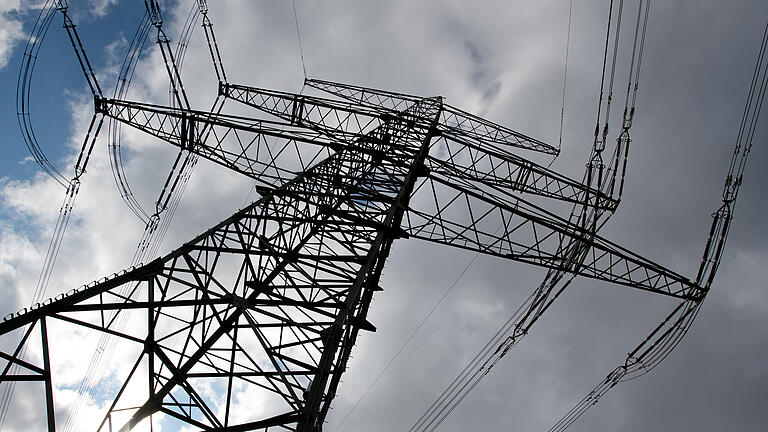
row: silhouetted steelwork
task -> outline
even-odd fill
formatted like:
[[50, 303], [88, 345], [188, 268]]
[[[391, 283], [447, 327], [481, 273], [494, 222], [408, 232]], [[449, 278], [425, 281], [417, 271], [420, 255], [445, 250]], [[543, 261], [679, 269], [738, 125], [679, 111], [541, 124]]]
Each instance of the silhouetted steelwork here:
[[[609, 165], [616, 167], [582, 183], [519, 156], [521, 150], [557, 155], [554, 147], [446, 104], [441, 97], [422, 97], [312, 79], [304, 83], [333, 97], [327, 98], [228, 84], [210, 22], [204, 13], [204, 27], [219, 82], [219, 99], [236, 101], [271, 119], [223, 114], [218, 98], [210, 112], [190, 109], [167, 39], [162, 32], [159, 9], [153, 0], [148, 6], [172, 85], [173, 104], [166, 106], [103, 97], [90, 66], [83, 68], [94, 92], [95, 120], [105, 118], [133, 127], [179, 148], [180, 154], [201, 157], [256, 180], [262, 198], [165, 256], [13, 314], [0, 323], [0, 336], [21, 341], [0, 354], [4, 362], [0, 382], [42, 381], [50, 432], [55, 428], [50, 358], [67, 354], [49, 352], [47, 326], [52, 320], [100, 332], [135, 346], [133, 362], [123, 364], [126, 375], [103, 419], [92, 429], [126, 431], [161, 414], [202, 430], [233, 431], [256, 430], [320, 431], [360, 330], [376, 331], [366, 316], [394, 240], [415, 238], [553, 269], [543, 284], [540, 304], [534, 300], [518, 332], [526, 331], [553, 299], [549, 293], [565, 274], [579, 275], [681, 299], [685, 318], [698, 306], [710, 287], [700, 276], [694, 281], [598, 236], [600, 214], [616, 210], [620, 195], [617, 178], [623, 179], [620, 150]], [[259, 404], [259, 409], [234, 397], [245, 389]], [[38, 362], [21, 355], [29, 345], [41, 354]], [[88, 64], [81, 45], [74, 44], [79, 59]], [[562, 209], [574, 208], [570, 217], [558, 216]], [[137, 397], [129, 388], [143, 388], [143, 396]], [[74, 24], [66, 29], [76, 36]]]

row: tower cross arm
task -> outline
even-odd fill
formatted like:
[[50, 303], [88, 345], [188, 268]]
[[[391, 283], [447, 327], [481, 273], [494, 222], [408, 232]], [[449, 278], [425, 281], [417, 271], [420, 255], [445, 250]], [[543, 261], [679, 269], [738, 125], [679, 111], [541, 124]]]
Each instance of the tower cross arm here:
[[118, 100], [96, 98], [96, 112], [167, 142], [172, 145], [191, 152], [273, 187], [278, 186], [327, 157], [339, 148], [339, 144], [314, 131], [296, 127], [286, 123], [251, 119], [245, 117]]
[[398, 114], [397, 110], [389, 110], [384, 113], [365, 104], [341, 100], [331, 99], [255, 87], [238, 84], [222, 83], [219, 86], [219, 94], [236, 101], [255, 108], [263, 112], [268, 113], [297, 125], [305, 124], [317, 127], [323, 126], [330, 131], [342, 130], [346, 126], [350, 132], [369, 125], [370, 121], [382, 122], [389, 116]]
[[486, 146], [479, 146], [469, 141], [441, 137], [435, 140], [426, 164], [428, 170], [457, 181], [472, 181], [487, 184], [508, 191], [552, 199], [556, 201], [579, 204], [606, 211], [615, 211], [619, 201], [597, 189], [518, 156], [510, 153], [497, 151]]
[[679, 298], [696, 300], [702, 298], [708, 290], [678, 273], [628, 250], [597, 235], [591, 228], [572, 223], [525, 201], [469, 180], [458, 180], [431, 171], [418, 188], [419, 195], [412, 200], [402, 226], [403, 230], [411, 237], [548, 268]]
[[[521, 157], [498, 145], [491, 145], [459, 135], [439, 134], [432, 140], [426, 162], [427, 167], [449, 176], [466, 177], [478, 177], [502, 187], [529, 194], [572, 203], [588, 203], [606, 210], [614, 210], [618, 203], [603, 193], [579, 182]], [[234, 84], [222, 84], [219, 89], [221, 95], [276, 117], [293, 125], [307, 128], [326, 135], [330, 139], [343, 143], [349, 132], [362, 134], [371, 129], [381, 127], [397, 116], [412, 120], [425, 129], [429, 129], [429, 119], [422, 119], [407, 112], [400, 113], [394, 110], [377, 110], [362, 104], [308, 96]]]
[[[541, 141], [506, 127], [487, 120], [447, 104], [443, 104], [443, 108], [437, 125], [443, 135], [459, 137], [492, 146], [520, 148], [555, 155], [560, 154], [558, 149]], [[383, 111], [389, 110], [402, 111], [423, 99], [422, 97], [411, 95], [310, 78], [306, 78], [305, 85], [350, 101]]]

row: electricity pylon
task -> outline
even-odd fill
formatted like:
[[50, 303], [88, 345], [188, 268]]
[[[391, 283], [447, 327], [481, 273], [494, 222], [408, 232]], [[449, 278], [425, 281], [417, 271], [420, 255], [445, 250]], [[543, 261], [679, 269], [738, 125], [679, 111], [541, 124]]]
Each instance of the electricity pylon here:
[[[172, 57], [165, 57], [167, 41], [159, 40], [177, 101], [171, 107], [105, 97], [94, 91], [94, 117], [112, 119], [255, 180], [260, 199], [163, 257], [13, 314], [0, 323], [0, 338], [21, 340], [0, 353], [3, 362], [0, 382], [41, 381], [50, 432], [55, 430], [51, 359], [67, 353], [50, 349], [48, 323], [55, 321], [109, 335], [134, 348], [134, 359], [121, 365], [124, 375], [103, 419], [92, 426], [97, 431], [125, 431], [163, 416], [202, 430], [233, 431], [255, 430], [320, 431], [360, 330], [375, 331], [366, 315], [394, 241], [414, 238], [636, 288], [698, 304], [709, 288], [598, 236], [597, 215], [615, 210], [620, 189], [613, 186], [622, 170], [616, 158], [615, 170], [598, 163], [586, 182], [571, 179], [518, 155], [524, 150], [556, 155], [552, 146], [449, 105], [440, 97], [421, 97], [308, 78], [304, 84], [333, 97], [325, 98], [232, 84], [220, 75], [219, 97], [238, 102], [274, 120], [190, 109]], [[579, 217], [560, 217], [557, 212], [575, 206]], [[258, 402], [258, 409], [239, 398], [244, 394]], [[28, 346], [40, 356], [21, 356]]]
[[[307, 83], [348, 98], [345, 102], [226, 84], [219, 89], [225, 95], [283, 119], [270, 121], [109, 99], [96, 99], [96, 111], [257, 180], [262, 198], [166, 256], [13, 316], [0, 324], [0, 335], [23, 331], [22, 343], [1, 355], [7, 365], [19, 364], [22, 373], [2, 376], [2, 380], [43, 380], [52, 429], [53, 407], [49, 357], [45, 323], [55, 319], [107, 333], [140, 346], [140, 353], [98, 430], [108, 430], [113, 414], [134, 406], [130, 417], [119, 430], [128, 430], [150, 415], [163, 413], [203, 429], [230, 430], [320, 430], [359, 331], [375, 329], [365, 318], [394, 239], [417, 238], [586, 276], [682, 299], [701, 299], [705, 291], [685, 277], [603, 239], [589, 229], [567, 221], [530, 203], [530, 197], [609, 208], [617, 205], [613, 198], [515, 155], [511, 150], [520, 148], [554, 153], [554, 149], [536, 140], [458, 110], [436, 98], [421, 98], [310, 79]], [[232, 390], [239, 386], [251, 387], [280, 408], [258, 419], [236, 424], [232, 423]], [[16, 357], [34, 330], [41, 332], [42, 364], [33, 365]], [[146, 383], [147, 398], [138, 405], [120, 400], [123, 390], [135, 380]], [[201, 389], [222, 388], [228, 397], [221, 413]], [[119, 315], [144, 316], [144, 325], [116, 331]], [[560, 244], [584, 244], [572, 254], [557, 253]], [[140, 364], [147, 376], [137, 376]], [[413, 199], [420, 192], [428, 198]]]

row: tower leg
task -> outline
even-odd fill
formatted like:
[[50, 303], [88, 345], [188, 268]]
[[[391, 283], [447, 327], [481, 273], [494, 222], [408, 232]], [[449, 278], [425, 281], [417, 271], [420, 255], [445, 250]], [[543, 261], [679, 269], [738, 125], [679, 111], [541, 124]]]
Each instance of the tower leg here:
[[44, 317], [40, 319], [41, 329], [41, 336], [43, 352], [43, 365], [45, 373], [44, 378], [45, 384], [48, 432], [55, 432], [55, 422], [52, 381], [51, 376], [52, 375], [51, 370], [48, 344], [46, 318]]

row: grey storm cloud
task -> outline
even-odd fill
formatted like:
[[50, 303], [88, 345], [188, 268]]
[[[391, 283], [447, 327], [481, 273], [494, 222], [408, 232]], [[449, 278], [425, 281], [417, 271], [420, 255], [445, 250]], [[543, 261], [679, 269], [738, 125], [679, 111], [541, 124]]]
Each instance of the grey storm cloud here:
[[[624, 200], [601, 235], [690, 277], [698, 267], [713, 212], [717, 207], [768, 10], [764, 1], [678, 1], [652, 2]], [[314, 77], [426, 96], [442, 95], [449, 103], [550, 143], [558, 143], [569, 1], [312, 1], [296, 0], [307, 74]], [[379, 330], [361, 334], [324, 430], [354, 431], [407, 430], [542, 279], [545, 271], [518, 263], [412, 240], [396, 240], [368, 318]], [[768, 337], [768, 234], [765, 227], [768, 148], [768, 120], [763, 116], [735, 214], [734, 225], [714, 287], [690, 333], [664, 363], [648, 375], [614, 388], [571, 430], [649, 430], [761, 430], [767, 422]], [[440, 431], [487, 430], [546, 430], [592, 388], [675, 307], [674, 301], [620, 286], [577, 278], [520, 345], [508, 354], [441, 426]], [[303, 75], [291, 2], [210, 1], [211, 15], [229, 79], [233, 82], [288, 91], [301, 91]], [[73, 228], [67, 238], [50, 293], [63, 291], [126, 265], [141, 234], [141, 225], [128, 214], [111, 183], [105, 144], [96, 150], [93, 172], [85, 177]], [[580, 180], [593, 140], [608, 1], [574, 1], [561, 155], [552, 163], [554, 169]], [[251, 195], [248, 182], [201, 161], [162, 248], [169, 251], [243, 206]], [[136, 139], [126, 168], [138, 197], [149, 205], [157, 195], [174, 152], [157, 143]], [[194, 108], [207, 109], [217, 90], [200, 32], [195, 35], [182, 73]], [[162, 100], [168, 95], [164, 72], [145, 67], [132, 96]], [[34, 278], [1, 270], [2, 299], [25, 298], [23, 285]], [[448, 288], [454, 287], [364, 398], [357, 402]], [[191, 4], [167, 3], [169, 35], [177, 34]], [[622, 108], [627, 59], [620, 57], [615, 104]], [[55, 202], [42, 206], [31, 223], [47, 226], [39, 214], [59, 211]], [[22, 238], [21, 219], [4, 224]], [[110, 224], [92, 214], [104, 208]], [[34, 190], [35, 184], [13, 184], [22, 190]], [[24, 262], [24, 272], [32, 269], [33, 255]], [[5, 183], [4, 204], [13, 205]], [[551, 160], [531, 154], [538, 163], [548, 164]], [[5, 250], [2, 264], [15, 263]], [[87, 42], [87, 49], [100, 49], [96, 42]], [[627, 1], [628, 16], [637, 2]], [[98, 65], [105, 76], [111, 65]], [[4, 313], [14, 308], [4, 301]]]

